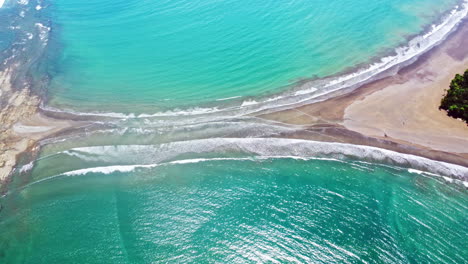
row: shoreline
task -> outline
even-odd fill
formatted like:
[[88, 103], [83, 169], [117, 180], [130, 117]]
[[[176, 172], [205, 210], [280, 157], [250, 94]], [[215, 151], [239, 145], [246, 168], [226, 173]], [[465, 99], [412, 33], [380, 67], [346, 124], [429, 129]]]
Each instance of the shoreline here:
[[37, 143], [41, 140], [77, 125], [77, 122], [69, 120], [52, 118], [42, 113], [38, 107], [41, 101], [38, 96], [32, 94], [28, 88], [17, 89], [12, 87], [11, 80], [11, 74], [13, 70], [10, 68], [0, 73], [0, 93], [2, 101], [0, 103], [0, 168], [0, 187], [9, 180], [9, 177], [17, 164], [20, 155], [26, 152], [33, 152], [38, 150]]
[[[109, 108], [100, 105], [96, 109], [96, 102], [91, 104], [91, 108], [77, 106], [81, 103], [75, 101], [76, 105], [65, 102], [54, 105], [49, 103], [41, 107], [43, 111], [60, 115], [82, 118], [101, 118], [110, 119], [140, 118], [195, 117], [211, 115], [217, 117], [249, 116], [275, 112], [312, 104], [348, 93], [368, 83], [393, 75], [397, 71], [414, 63], [417, 58], [427, 53], [442, 42], [461, 25], [468, 15], [468, 0], [458, 0], [457, 5], [443, 13], [432, 21], [432, 24], [427, 24], [422, 31], [406, 36], [405, 41], [397, 46], [383, 50], [372, 56], [369, 60], [348, 67], [336, 73], [323, 77], [307, 77], [299, 78], [294, 82], [263, 93], [249, 96], [233, 96], [232, 100], [221, 100], [227, 98], [219, 98], [212, 101], [198, 104], [177, 105], [158, 109], [151, 105], [149, 110], [146, 103], [138, 106], [142, 108], [135, 111], [134, 104], [115, 104]], [[219, 101], [225, 101], [220, 106]], [[47, 103], [47, 96], [43, 101]]]
[[[334, 96], [325, 100], [285, 109], [280, 108], [271, 112], [264, 111], [243, 115], [257, 117], [268, 121], [291, 125], [300, 125], [305, 129], [287, 134], [278, 134], [277, 138], [290, 138], [370, 146], [418, 156], [468, 167], [468, 126], [464, 123], [447, 116], [445, 112], [437, 110], [444, 89], [448, 89], [449, 83], [456, 73], [462, 73], [468, 66], [468, 21], [465, 17], [454, 31], [441, 43], [430, 49], [409, 65], [403, 65], [396, 74], [366, 83], [351, 91], [341, 91]], [[78, 115], [65, 112], [52, 112], [41, 108], [41, 98], [33, 93], [27, 88], [11, 87], [10, 78], [14, 69], [9, 68], [0, 73], [0, 119], [1, 123], [0, 148], [0, 187], [8, 180], [18, 162], [20, 154], [38, 151], [38, 142], [83, 125], [106, 118], [101, 116]], [[393, 109], [400, 109], [395, 114]]]
[[411, 154], [468, 167], [468, 126], [463, 122], [449, 117], [445, 112], [438, 109], [443, 95], [456, 73], [462, 73], [468, 66], [468, 22], [465, 18], [455, 31], [451, 33], [445, 41], [417, 59], [414, 63], [402, 68], [395, 75], [368, 83], [348, 93], [316, 103], [271, 113], [257, 115], [258, 117], [276, 122], [294, 125], [301, 125], [306, 127], [303, 131], [296, 133], [282, 136], [286, 137], [366, 145], [392, 150], [402, 153]]

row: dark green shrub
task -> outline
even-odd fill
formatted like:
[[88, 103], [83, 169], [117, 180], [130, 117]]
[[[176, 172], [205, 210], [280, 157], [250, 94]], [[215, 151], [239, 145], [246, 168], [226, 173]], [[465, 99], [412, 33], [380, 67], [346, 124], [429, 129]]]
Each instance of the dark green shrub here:
[[468, 68], [463, 75], [457, 74], [450, 84], [450, 89], [446, 93], [444, 97], [441, 102], [441, 106], [438, 108], [446, 110], [449, 116], [456, 118], [460, 118], [468, 123]]

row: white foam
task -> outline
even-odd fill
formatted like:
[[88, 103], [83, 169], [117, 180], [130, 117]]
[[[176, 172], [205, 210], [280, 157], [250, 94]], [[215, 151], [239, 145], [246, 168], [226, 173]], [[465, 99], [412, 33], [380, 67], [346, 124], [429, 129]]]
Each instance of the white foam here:
[[40, 108], [45, 111], [60, 113], [69, 114], [79, 116], [89, 116], [104, 117], [122, 119], [144, 118], [159, 117], [187, 116], [207, 114], [218, 112], [221, 110], [215, 107], [213, 108], [206, 108], [198, 107], [182, 110], [184, 109], [176, 109], [163, 112], [158, 112], [151, 114], [139, 114], [129, 113], [129, 114], [113, 112], [81, 112], [69, 109], [60, 109], [48, 106], [41, 105]]
[[[42, 182], [66, 176], [79, 176], [86, 175], [91, 173], [100, 174], [109, 174], [117, 172], [124, 173], [132, 172], [138, 169], [149, 169], [161, 166], [177, 165], [194, 164], [204, 162], [229, 161], [262, 161], [270, 159], [284, 159], [289, 158], [299, 160], [323, 159], [317, 158], [311, 158], [288, 156], [265, 156], [263, 157], [237, 158], [202, 158], [192, 159], [178, 160], [170, 162], [162, 163], [149, 164], [127, 165], [120, 165], [104, 166], [80, 169], [66, 172], [36, 181], [29, 184], [26, 187]], [[27, 170], [30, 170], [33, 166], [33, 162], [28, 165]], [[331, 159], [325, 159], [328, 160], [333, 160]]]
[[108, 166], [89, 168], [71, 171], [63, 173], [62, 175], [68, 176], [85, 175], [91, 173], [112, 174], [110, 173], [119, 172], [124, 173], [133, 171], [138, 168], [153, 168], [159, 165], [157, 164], [152, 164], [148, 165], [124, 165]]
[[419, 170], [413, 169], [408, 169], [408, 172], [411, 173], [420, 175], [424, 173], [424, 172]]
[[[23, 187], [25, 188], [38, 183], [66, 176], [79, 176], [86, 175], [91, 173], [100, 174], [109, 174], [117, 172], [124, 173], [132, 172], [138, 169], [149, 169], [161, 166], [180, 164], [190, 164], [202, 162], [213, 161], [238, 160], [251, 160], [253, 159], [237, 158], [213, 158], [211, 159], [193, 159], [181, 160], [165, 163], [130, 165], [120, 165], [106, 166], [87, 168], [65, 172], [60, 174], [45, 178], [31, 183]], [[32, 162], [31, 167], [32, 169]]]
[[345, 196], [342, 195], [338, 193], [328, 190], [326, 192], [328, 193], [339, 197], [345, 199]]
[[35, 25], [38, 29], [39, 33], [38, 35], [40, 39], [43, 43], [45, 45], [47, 44], [48, 40], [48, 36], [51, 29], [51, 28], [46, 26], [41, 23], [35, 23]]
[[310, 88], [302, 90], [300, 90], [296, 92], [295, 91], [295, 95], [300, 95], [309, 94], [317, 91], [318, 89], [314, 87], [310, 87]]
[[279, 100], [283, 98], [283, 96], [275, 96], [277, 97], [272, 97], [265, 100], [265, 102], [271, 102]]
[[250, 158], [199, 158], [197, 159], [190, 159], [173, 161], [168, 163], [169, 164], [191, 164], [203, 162], [212, 161], [251, 161], [254, 159]]
[[311, 160], [326, 160], [330, 161], [343, 162], [337, 159], [327, 158], [303, 157], [297, 156], [254, 156], [256, 157], [240, 158], [202, 158], [192, 159], [178, 160], [166, 163], [162, 163], [161, 165], [172, 164], [191, 164], [204, 162], [221, 161], [262, 161], [272, 159], [290, 159], [306, 161]]
[[446, 182], [451, 183], [455, 182], [454, 181], [454, 179], [447, 177], [443, 176], [443, 178]]
[[153, 114], [141, 114], [136, 117], [140, 118], [157, 117], [178, 116], [185, 116], [198, 115], [217, 112], [220, 111], [217, 107], [210, 108], [198, 107], [193, 107], [195, 108], [185, 109], [187, 110], [180, 109], [176, 109], [168, 111], [155, 113]]
[[[157, 145], [98, 146], [92, 147], [76, 148], [62, 153], [72, 155], [76, 152], [80, 152], [83, 158], [87, 155], [94, 162], [111, 161], [116, 162], [115, 157], [126, 156], [125, 153], [135, 156], [137, 161], [142, 161], [144, 156], [161, 155], [153, 160], [159, 160], [155, 163], [132, 165], [115, 165], [87, 168], [65, 172], [60, 174], [42, 179], [23, 187], [26, 188], [31, 185], [61, 177], [86, 175], [90, 173], [109, 174], [116, 172], [124, 173], [133, 171], [137, 169], [150, 169], [160, 166], [181, 165], [212, 161], [260, 161], [272, 159], [319, 160], [327, 160], [337, 162], [346, 162], [344, 158], [369, 160], [373, 162], [368, 164], [384, 163], [399, 166], [413, 166], [414, 168], [408, 169], [409, 173], [424, 174], [443, 178], [446, 182], [459, 184], [468, 188], [468, 168], [443, 162], [435, 161], [413, 155], [403, 154], [383, 149], [372, 147], [339, 143], [317, 142], [304, 140], [271, 138], [212, 138], [208, 139], [177, 142]], [[204, 153], [215, 153], [234, 151], [239, 155], [242, 151], [249, 156], [246, 157], [197, 158], [168, 161], [188, 152], [192, 155]], [[33, 162], [24, 166], [20, 171], [26, 171], [32, 168]]]
[[241, 106], [249, 106], [258, 104], [258, 102], [254, 100], [247, 100], [243, 102], [242, 102]]
[[432, 176], [442, 177], [442, 176], [428, 171], [424, 171], [415, 169], [410, 169], [412, 168], [408, 169], [408, 172], [415, 174], [423, 175], [427, 175]]
[[34, 161], [33, 161], [29, 163], [24, 165], [20, 168], [19, 173], [23, 173], [29, 171], [33, 168], [34, 164]]
[[424, 173], [434, 176], [447, 176], [464, 181], [468, 180], [468, 168], [462, 166], [436, 161], [421, 157], [373, 147], [341, 143], [319, 142], [295, 139], [269, 138], [211, 138], [197, 140], [174, 142], [157, 145], [134, 145], [84, 147], [71, 149], [69, 152], [82, 155], [93, 160], [93, 162], [116, 162], [131, 159], [138, 161], [152, 162], [156, 163], [174, 159], [183, 154], [188, 153], [194, 155], [208, 153], [243, 153], [248, 157], [257, 156], [270, 158], [274, 157], [281, 158], [341, 160], [345, 159], [370, 161], [370, 162], [407, 167], [411, 173]]
[[224, 101], [234, 99], [242, 97], [240, 96], [234, 96], [232, 97], [223, 98], [219, 99], [216, 99], [216, 101]]
[[127, 172], [131, 172], [138, 168], [150, 168], [158, 166], [158, 164], [152, 164], [150, 165], [122, 165], [108, 166], [88, 168], [70, 171], [66, 172], [39, 180], [28, 184], [22, 187], [22, 189], [27, 188], [33, 185], [40, 183], [67, 176], [79, 176], [86, 175], [90, 173], [110, 174], [115, 172], [119, 172], [123, 173]]
[[112, 112], [80, 112], [69, 109], [60, 109], [48, 106], [41, 105], [40, 108], [45, 111], [52, 112], [70, 114], [78, 116], [93, 116], [106, 117], [124, 119], [137, 117], [133, 114], [116, 113]]
[[0, 9], [2, 7], [5, 1], [6, 0], [0, 0]]

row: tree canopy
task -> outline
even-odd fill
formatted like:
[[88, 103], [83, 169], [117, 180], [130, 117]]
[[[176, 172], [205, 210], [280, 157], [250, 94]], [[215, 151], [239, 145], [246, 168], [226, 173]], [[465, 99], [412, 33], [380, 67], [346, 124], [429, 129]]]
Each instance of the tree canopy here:
[[449, 116], [456, 118], [460, 118], [468, 123], [468, 68], [463, 75], [457, 74], [451, 82], [450, 86], [441, 102], [440, 109], [446, 110]]

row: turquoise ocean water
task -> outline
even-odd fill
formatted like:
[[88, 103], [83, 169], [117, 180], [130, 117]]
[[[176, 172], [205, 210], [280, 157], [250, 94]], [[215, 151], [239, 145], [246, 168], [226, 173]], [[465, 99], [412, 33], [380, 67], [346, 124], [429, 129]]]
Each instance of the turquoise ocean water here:
[[411, 61], [444, 39], [466, 13], [467, 3], [454, 0], [368, 0], [308, 1], [236, 0], [207, 1], [6, 0], [0, 10], [0, 70], [19, 64], [12, 77], [13, 85], [27, 85], [47, 100], [42, 108], [57, 112], [79, 112], [78, 118], [92, 120], [92, 125], [42, 141], [37, 155], [24, 155], [10, 182], [0, 197], [0, 263], [464, 263], [468, 257], [466, 245], [468, 207], [467, 183], [459, 180], [468, 174], [467, 168], [374, 148], [342, 144], [271, 138], [296, 132], [298, 128], [276, 124], [243, 115], [250, 112], [309, 101], [331, 91], [352, 88]]
[[9, 195], [0, 223], [0, 257], [3, 263], [255, 263], [463, 263], [466, 259], [466, 224], [468, 196], [465, 189], [425, 175], [411, 174], [405, 170], [356, 162], [346, 162], [330, 160], [298, 160], [285, 158], [281, 159], [225, 160], [192, 160], [150, 168], [138, 168], [132, 170], [122, 167], [121, 171], [77, 172], [37, 183]]
[[225, 98], [237, 99], [240, 103], [254, 99], [250, 97], [281, 92], [301, 80], [312, 78], [321, 78], [340, 73], [358, 65], [371, 63], [374, 58], [391, 54], [396, 47], [406, 44], [409, 38], [424, 31], [442, 15], [454, 8], [457, 0], [399, 0], [395, 1], [353, 0], [328, 1], [322, 0], [311, 2], [306, 0], [282, 1], [263, 0], [221, 1], [178, 0], [174, 1], [139, 1], [135, 0], [101, 1], [89, 0], [81, 1], [58, 0], [51, 2], [47, 11], [54, 29], [51, 33], [51, 41], [54, 47], [53, 52], [60, 51], [59, 56], [50, 61], [52, 78], [49, 93], [52, 105], [84, 111], [143, 112], [218, 105], [223, 105]]

